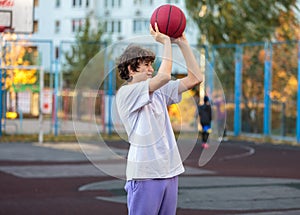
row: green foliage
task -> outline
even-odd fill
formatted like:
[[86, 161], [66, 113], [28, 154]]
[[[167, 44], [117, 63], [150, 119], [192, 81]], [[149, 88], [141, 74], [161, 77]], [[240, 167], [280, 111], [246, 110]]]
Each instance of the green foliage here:
[[[299, 10], [295, 0], [284, 0], [280, 1], [266, 0], [262, 1], [242, 0], [202, 0], [196, 1], [190, 0], [186, 0], [186, 4], [189, 14], [198, 26], [200, 31], [199, 44], [220, 45], [214, 51], [214, 69], [218, 76], [222, 84], [227, 102], [227, 122], [229, 130], [233, 130], [233, 109], [235, 77], [235, 61], [236, 47], [232, 45], [228, 46], [225, 44], [236, 44], [256, 42], [279, 41], [294, 40], [299, 39], [299, 21], [295, 15]], [[243, 46], [242, 65], [241, 101], [242, 117], [242, 132], [262, 133], [262, 122], [264, 94], [264, 63], [266, 58], [266, 54], [263, 44], [255, 46], [248, 45]], [[288, 42], [277, 46], [273, 45], [272, 60], [272, 86], [270, 94], [272, 101], [285, 105], [286, 109], [286, 114], [281, 110], [283, 118], [287, 114], [290, 118], [295, 118], [295, 113], [294, 102], [296, 101], [297, 77], [296, 71], [297, 44]], [[272, 127], [280, 127], [281, 122], [273, 117]], [[256, 113], [254, 118], [252, 113]], [[281, 116], [281, 114], [276, 114], [276, 116]]]
[[[66, 65], [64, 65], [64, 80], [66, 83], [67, 87], [74, 87], [82, 71], [93, 57], [99, 52], [102, 47], [101, 39], [103, 32], [102, 27], [98, 25], [98, 29], [96, 30], [91, 29], [90, 17], [87, 17], [85, 23], [84, 28], [77, 31], [76, 36], [76, 40], [75, 44], [71, 46], [71, 50], [69, 52], [65, 53]], [[102, 68], [97, 68], [100, 69]]]
[[[296, 24], [297, 20], [294, 13], [287, 13], [294, 10], [298, 10], [295, 0], [284, 0], [280, 1], [266, 0], [262, 1], [244, 0], [201, 0], [197, 1], [191, 0], [186, 0], [186, 6], [189, 12], [189, 14], [199, 27], [200, 33], [199, 42], [202, 43], [216, 44], [225, 43], [230, 44], [237, 43], [263, 41], [271, 39], [274, 35], [275, 31], [281, 24], [279, 17], [285, 16], [287, 21], [288, 20]], [[293, 29], [285, 29], [287, 30], [282, 32], [282, 36], [286, 39], [295, 39], [295, 35], [290, 33]]]
[[[0, 138], [0, 144], [3, 143], [33, 143], [38, 142], [39, 135], [37, 134], [6, 134], [4, 133]], [[53, 144], [58, 143], [78, 143], [78, 137], [74, 134], [68, 134], [60, 135], [56, 136], [52, 134], [44, 134], [43, 139], [44, 143], [49, 143]], [[112, 134], [101, 134], [101, 136], [104, 140], [109, 141], [113, 141], [120, 140], [120, 138], [118, 134], [114, 133]], [[88, 141], [98, 140], [99, 136], [94, 136], [88, 135], [90, 136], [81, 136], [79, 137], [85, 140]]]

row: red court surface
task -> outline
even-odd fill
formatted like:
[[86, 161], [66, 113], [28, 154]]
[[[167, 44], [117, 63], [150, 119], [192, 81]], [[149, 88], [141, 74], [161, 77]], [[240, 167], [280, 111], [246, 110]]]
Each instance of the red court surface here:
[[[126, 204], [111, 201], [107, 201], [96, 199], [97, 196], [108, 197], [112, 197], [117, 194], [111, 190], [93, 190], [81, 192], [78, 191], [79, 187], [92, 183], [113, 180], [115, 179], [109, 176], [90, 177], [29, 178], [22, 178], [0, 170], [0, 214], [6, 215], [23, 214], [41, 214], [48, 215], [52, 214], [67, 215], [89, 215], [127, 214]], [[202, 168], [215, 172], [214, 177], [224, 176], [237, 177], [251, 177], [285, 179], [300, 179], [300, 147], [296, 146], [261, 144], [257, 144], [246, 142], [229, 141], [221, 144], [218, 150], [210, 162]], [[300, 200], [299, 197], [294, 197], [294, 201], [298, 201], [299, 207], [295, 208], [268, 209], [240, 210], [223, 210], [211, 208], [209, 209], [194, 209], [178, 208], [177, 215], [190, 215], [231, 214], [239, 214], [269, 212], [278, 212], [278, 214], [287, 214], [289, 211], [300, 210]], [[83, 164], [90, 161], [40, 161], [4, 160], [0, 158], [0, 167], [20, 166], [24, 167], [37, 165], [41, 166], [75, 164]], [[199, 168], [197, 164], [201, 150], [200, 144], [197, 144], [193, 151], [185, 162], [185, 166]], [[109, 144], [114, 147], [118, 147], [125, 144], [117, 142], [113, 142]], [[295, 184], [295, 189], [299, 191], [299, 184]], [[205, 175], [195, 177], [205, 177]], [[253, 153], [247, 153], [252, 150]]]

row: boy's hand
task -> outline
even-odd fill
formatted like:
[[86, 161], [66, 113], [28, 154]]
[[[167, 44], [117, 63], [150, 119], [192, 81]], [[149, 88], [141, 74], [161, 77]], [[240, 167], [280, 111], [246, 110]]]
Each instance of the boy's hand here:
[[173, 43], [177, 44], [179, 46], [184, 45], [188, 45], [188, 42], [186, 38], [185, 33], [183, 33], [180, 37], [176, 38], [172, 38], [171, 41]]
[[155, 23], [155, 31], [152, 27], [150, 23], [149, 29], [150, 27], [150, 32], [153, 37], [156, 41], [161, 43], [164, 44], [168, 41], [170, 41], [170, 37], [169, 36], [164, 34], [160, 32], [159, 31], [157, 23]]

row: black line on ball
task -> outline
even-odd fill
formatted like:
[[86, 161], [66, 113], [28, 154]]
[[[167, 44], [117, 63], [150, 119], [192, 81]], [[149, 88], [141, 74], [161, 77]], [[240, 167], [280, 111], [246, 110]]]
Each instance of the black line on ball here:
[[[155, 21], [157, 24], [158, 25], [157, 19], [158, 17], [158, 13], [161, 7], [161, 5], [158, 9], [157, 7], [156, 18], [155, 16]], [[154, 29], [156, 32], [155, 26], [155, 22], [154, 25]]]
[[176, 35], [176, 34], [179, 30], [182, 24], [183, 17], [183, 13], [184, 12], [180, 11], [181, 16], [180, 20], [180, 24], [179, 24], [177, 29], [176, 29], [175, 34], [174, 32], [172, 36]]
[[166, 33], [168, 36], [168, 30], [170, 19], [172, 7], [170, 4], [170, 10], [169, 11], [167, 24], [166, 29]]

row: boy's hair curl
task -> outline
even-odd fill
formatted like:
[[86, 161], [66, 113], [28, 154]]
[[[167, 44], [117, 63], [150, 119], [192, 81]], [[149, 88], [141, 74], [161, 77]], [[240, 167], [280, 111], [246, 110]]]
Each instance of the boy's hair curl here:
[[126, 80], [130, 79], [129, 74], [128, 66], [130, 65], [131, 69], [135, 71], [139, 68], [140, 63], [145, 62], [149, 62], [153, 63], [155, 59], [155, 55], [153, 51], [141, 47], [136, 45], [129, 45], [125, 50], [122, 55], [118, 58], [117, 62], [117, 66], [120, 78]]

